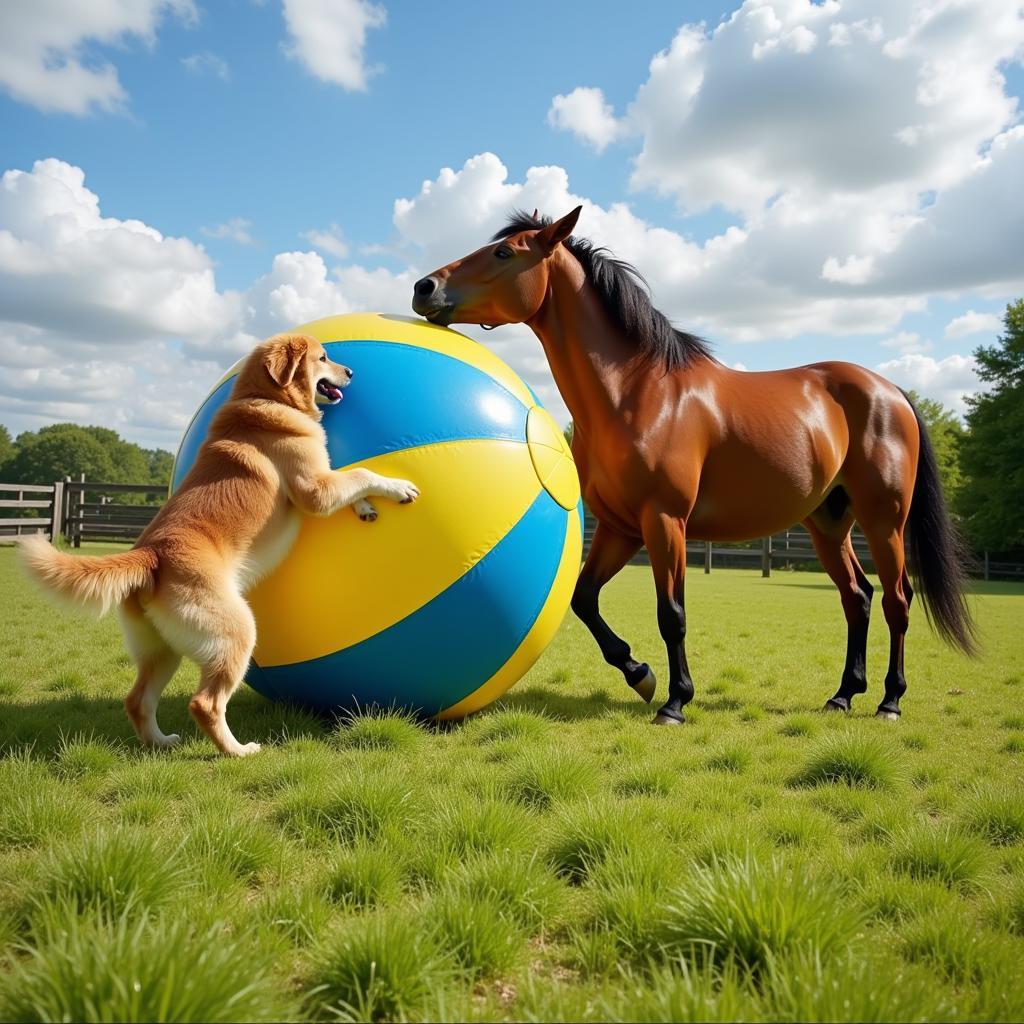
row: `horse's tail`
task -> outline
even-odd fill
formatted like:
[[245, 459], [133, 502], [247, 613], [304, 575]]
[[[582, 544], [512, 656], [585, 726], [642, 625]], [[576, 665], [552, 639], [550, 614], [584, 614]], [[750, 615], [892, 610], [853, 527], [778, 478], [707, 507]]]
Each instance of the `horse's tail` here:
[[973, 656], [979, 653], [977, 631], [964, 594], [971, 555], [947, 509], [935, 454], [927, 429], [918, 411], [907, 397], [917, 421], [920, 437], [920, 453], [908, 519], [909, 537], [908, 550], [910, 566], [929, 621], [946, 642]]
[[103, 556], [76, 557], [56, 549], [41, 534], [27, 536], [19, 542], [23, 567], [39, 586], [55, 598], [85, 606], [102, 615], [114, 604], [119, 604], [132, 592], [151, 586], [158, 564], [156, 552], [150, 548], [134, 548], [126, 552]]

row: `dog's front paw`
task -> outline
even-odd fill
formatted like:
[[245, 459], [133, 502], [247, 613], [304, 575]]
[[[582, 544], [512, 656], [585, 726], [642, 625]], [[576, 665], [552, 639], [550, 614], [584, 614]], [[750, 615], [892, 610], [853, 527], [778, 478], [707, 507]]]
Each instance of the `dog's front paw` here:
[[251, 743], [241, 744], [229, 752], [231, 756], [240, 757], [244, 757], [251, 756], [261, 751], [261, 744], [257, 742], [249, 742]]
[[393, 499], [403, 504], [407, 504], [416, 500], [420, 495], [420, 491], [414, 484], [409, 481], [400, 479], [394, 479], [390, 482], [393, 488]]
[[355, 511], [361, 521], [366, 522], [374, 522], [378, 516], [377, 509], [366, 499], [361, 499], [354, 504]]

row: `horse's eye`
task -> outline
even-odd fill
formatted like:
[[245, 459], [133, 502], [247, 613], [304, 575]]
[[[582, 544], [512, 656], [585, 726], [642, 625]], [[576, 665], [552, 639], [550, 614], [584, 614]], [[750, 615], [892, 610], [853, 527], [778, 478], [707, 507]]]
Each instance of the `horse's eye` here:
[[512, 258], [513, 255], [512, 250], [506, 247], [500, 247], [494, 253], [495, 257], [502, 260]]

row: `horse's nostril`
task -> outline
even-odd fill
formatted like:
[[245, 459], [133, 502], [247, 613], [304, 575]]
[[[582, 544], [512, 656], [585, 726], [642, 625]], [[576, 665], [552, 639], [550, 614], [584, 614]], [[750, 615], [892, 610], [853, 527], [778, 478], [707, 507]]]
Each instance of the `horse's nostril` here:
[[436, 280], [431, 277], [426, 277], [417, 282], [414, 287], [414, 293], [416, 297], [422, 298], [426, 298], [433, 294], [437, 286]]

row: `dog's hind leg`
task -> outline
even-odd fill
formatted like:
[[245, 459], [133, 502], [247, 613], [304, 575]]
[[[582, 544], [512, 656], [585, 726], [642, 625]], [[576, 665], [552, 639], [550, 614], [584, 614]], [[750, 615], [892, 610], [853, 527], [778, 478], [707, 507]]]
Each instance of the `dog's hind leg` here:
[[136, 598], [132, 595], [118, 607], [118, 613], [128, 651], [137, 664], [136, 682], [124, 701], [126, 712], [140, 740], [146, 745], [163, 748], [178, 744], [180, 737], [176, 734], [165, 735], [160, 729], [156, 717], [156, 709], [162, 692], [174, 674], [181, 660], [180, 655], [173, 651], [146, 617]]
[[223, 594], [204, 614], [205, 639], [193, 656], [199, 666], [201, 675], [199, 687], [189, 704], [189, 711], [200, 728], [223, 753], [232, 756], [246, 756], [260, 751], [260, 743], [241, 744], [235, 737], [226, 722], [226, 708], [231, 696], [243, 679], [255, 644], [256, 628], [251, 609], [239, 593]]

